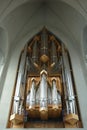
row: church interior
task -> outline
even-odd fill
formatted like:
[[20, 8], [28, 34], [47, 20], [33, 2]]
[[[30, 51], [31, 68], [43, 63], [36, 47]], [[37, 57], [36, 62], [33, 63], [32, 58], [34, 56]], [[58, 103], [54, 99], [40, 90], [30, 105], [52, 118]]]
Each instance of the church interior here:
[[0, 0], [0, 127], [2, 130], [15, 128], [18, 129], [23, 129], [27, 128], [31, 129], [45, 129], [49, 128], [64, 129], [72, 129], [77, 130], [78, 128], [86, 130], [87, 126], [87, 64], [87, 26], [87, 0], [24, 0]]

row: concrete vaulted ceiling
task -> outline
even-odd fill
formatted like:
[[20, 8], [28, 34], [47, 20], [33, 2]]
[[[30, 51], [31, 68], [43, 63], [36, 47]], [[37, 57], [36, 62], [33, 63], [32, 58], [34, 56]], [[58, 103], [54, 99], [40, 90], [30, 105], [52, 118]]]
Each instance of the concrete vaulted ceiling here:
[[[87, 20], [87, 12], [86, 8], [87, 6], [87, 2], [84, 0], [84, 2], [83, 2], [80, 0], [72, 0], [74, 1], [66, 0], [6, 0], [1, 0], [0, 3], [0, 25], [4, 32], [3, 37], [7, 38], [8, 39], [7, 42], [3, 41], [0, 42], [0, 49], [3, 53], [4, 56], [7, 56], [7, 53], [11, 50], [13, 51], [14, 48], [19, 42], [24, 37], [29, 33], [35, 32], [35, 30], [39, 31], [43, 26], [47, 26], [49, 29], [55, 33], [58, 32], [61, 39], [65, 36], [67, 40], [66, 39], [65, 43], [68, 39], [71, 40], [71, 45], [73, 42], [73, 46], [80, 52], [82, 51], [83, 37], [84, 29], [86, 28]], [[7, 37], [6, 35], [7, 33]]]

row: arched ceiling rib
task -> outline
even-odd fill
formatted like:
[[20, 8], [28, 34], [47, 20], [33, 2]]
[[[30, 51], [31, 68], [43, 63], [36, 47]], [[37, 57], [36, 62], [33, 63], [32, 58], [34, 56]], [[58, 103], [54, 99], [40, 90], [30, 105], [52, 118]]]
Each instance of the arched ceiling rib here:
[[21, 5], [27, 3], [31, 3], [36, 4], [37, 3], [41, 3], [45, 2], [47, 4], [48, 3], [49, 5], [50, 2], [53, 3], [51, 2], [55, 3], [59, 3], [57, 2], [62, 1], [67, 4], [74, 8], [79, 12], [87, 19], [87, 1], [85, 0], [0, 0], [0, 21], [5, 18], [7, 14], [8, 14]]
[[44, 0], [31, 0], [33, 1], [29, 0], [0, 0], [0, 8], [1, 6], [0, 10], [1, 14], [0, 12], [0, 18], [1, 16], [0, 21], [4, 20], [5, 17], [18, 7], [24, 4], [28, 3], [32, 4], [30, 3], [37, 4], [35, 3], [40, 3]]
[[36, 14], [37, 15], [38, 10], [40, 10], [41, 6], [40, 4], [34, 4], [36, 5], [30, 4], [25, 4], [23, 5], [18, 8], [15, 8], [17, 9], [13, 11], [8, 15], [7, 16], [3, 22], [4, 23], [2, 23], [4, 27], [8, 30], [9, 40], [10, 44], [13, 43], [13, 42], [15, 39], [16, 38], [19, 36], [20, 36], [21, 31], [23, 30], [26, 25], [27, 27], [27, 25], [31, 20], [33, 23], [33, 16], [34, 18]]

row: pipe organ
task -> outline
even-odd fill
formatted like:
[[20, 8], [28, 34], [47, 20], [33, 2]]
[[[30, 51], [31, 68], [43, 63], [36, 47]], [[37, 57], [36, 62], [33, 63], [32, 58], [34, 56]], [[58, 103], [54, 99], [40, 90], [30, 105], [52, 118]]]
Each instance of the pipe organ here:
[[50, 32], [44, 27], [35, 37], [31, 39], [27, 45], [26, 45], [21, 53], [20, 59], [18, 67], [17, 76], [16, 80], [14, 96], [12, 104], [10, 117], [9, 121], [10, 123], [10, 127], [17, 128], [22, 127], [29, 128], [27, 127], [32, 127], [31, 124], [32, 124], [34, 128], [37, 127], [35, 124], [39, 123], [39, 127], [48, 127], [49, 129], [50, 125], [52, 125], [51, 127], [65, 128], [69, 127], [73, 128], [78, 127], [81, 122], [80, 116], [79, 115], [79, 111], [77, 103], [74, 82], [71, 71], [71, 67], [68, 52], [63, 43], [60, 41]]

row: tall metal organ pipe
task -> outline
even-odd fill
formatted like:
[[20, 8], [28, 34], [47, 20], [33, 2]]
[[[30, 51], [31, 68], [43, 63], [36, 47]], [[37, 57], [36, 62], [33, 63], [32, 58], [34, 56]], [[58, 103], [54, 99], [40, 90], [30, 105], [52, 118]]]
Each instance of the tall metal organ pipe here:
[[51, 46], [51, 66], [53, 66], [57, 61], [57, 53], [56, 46], [53, 40], [52, 39]]
[[64, 45], [62, 45], [62, 49], [63, 59], [63, 80], [65, 80], [64, 83], [65, 81], [64, 85], [65, 84], [64, 88], [65, 96], [67, 110], [67, 114], [71, 114], [69, 113], [76, 114], [77, 112], [75, 99], [75, 95], [74, 92], [72, 79], [71, 75], [71, 71], [69, 63], [69, 61], [67, 53], [64, 48]]
[[14, 98], [13, 107], [13, 112], [12, 113], [18, 114], [22, 113], [20, 112], [21, 110], [19, 109], [23, 109], [22, 108], [24, 97], [25, 83], [26, 85], [25, 81], [26, 83], [26, 75], [27, 71], [26, 73], [27, 69], [26, 71], [27, 68], [25, 68], [25, 63], [27, 67], [26, 61], [27, 62], [26, 54], [27, 52], [27, 45], [24, 49], [24, 50], [21, 56], [20, 63], [18, 71], [17, 81], [16, 82], [16, 86]]
[[40, 89], [40, 111], [47, 111], [48, 110], [47, 97], [47, 72], [44, 70], [41, 71], [41, 76]]
[[38, 46], [37, 45], [38, 41], [35, 39], [33, 46], [32, 54], [32, 58], [35, 66], [37, 67], [38, 65]]
[[41, 35], [41, 48], [40, 53], [41, 57], [40, 55], [40, 60], [44, 63], [46, 63], [49, 59], [48, 45], [48, 36], [45, 28], [44, 28]]
[[30, 93], [30, 97], [29, 101], [30, 99], [29, 104], [29, 109], [34, 109], [35, 107], [35, 91], [36, 93], [35, 86], [36, 86], [35, 82], [36, 82], [34, 78], [32, 78], [32, 83]]
[[56, 81], [56, 79], [54, 77], [52, 80], [52, 100], [53, 108], [58, 109], [58, 105], [61, 104], [61, 96], [59, 92], [57, 92]]
[[52, 79], [52, 104], [54, 105], [58, 105], [58, 100], [57, 91], [56, 84], [56, 80], [54, 79]]

